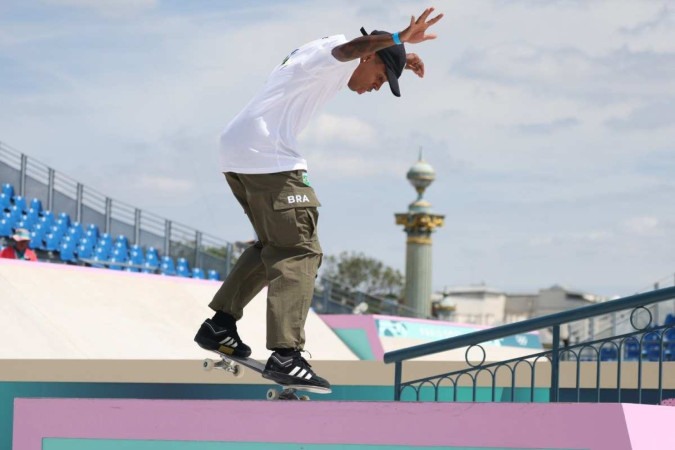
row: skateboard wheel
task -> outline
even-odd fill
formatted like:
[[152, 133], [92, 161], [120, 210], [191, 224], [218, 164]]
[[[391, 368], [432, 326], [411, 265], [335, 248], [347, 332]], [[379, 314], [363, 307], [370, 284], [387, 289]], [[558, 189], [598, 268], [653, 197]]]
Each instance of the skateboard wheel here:
[[275, 400], [279, 398], [279, 393], [277, 390], [273, 389], [269, 389], [266, 396], [267, 398], [267, 400]]
[[213, 369], [215, 364], [213, 360], [209, 359], [204, 359], [203, 364], [203, 368], [205, 371], [209, 371]]
[[301, 395], [299, 398], [300, 400], [305, 401], [309, 401], [310, 399], [311, 398], [307, 395]]
[[243, 376], [245, 370], [244, 367], [243, 367], [239, 365], [234, 365], [232, 368], [232, 373], [235, 378], [239, 378]]

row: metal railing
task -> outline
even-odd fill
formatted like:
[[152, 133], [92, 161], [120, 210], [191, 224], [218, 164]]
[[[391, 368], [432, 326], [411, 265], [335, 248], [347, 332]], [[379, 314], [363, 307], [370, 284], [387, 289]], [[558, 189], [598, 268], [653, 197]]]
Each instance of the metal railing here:
[[[394, 399], [401, 400], [403, 393], [411, 390], [414, 398], [419, 401], [426, 395], [437, 402], [445, 393], [451, 401], [457, 401], [460, 387], [467, 387], [471, 392], [469, 401], [476, 401], [480, 378], [489, 382], [481, 386], [489, 390], [484, 401], [496, 401], [498, 390], [506, 392], [504, 401], [516, 401], [517, 396], [524, 401], [534, 401], [544, 389], [548, 392], [545, 401], [598, 401], [602, 400], [625, 401], [629, 396], [631, 401], [643, 404], [643, 379], [646, 374], [651, 377], [649, 402], [659, 402], [663, 399], [664, 365], [669, 363], [666, 359], [675, 360], [675, 330], [673, 324], [659, 326], [653, 323], [652, 312], [645, 306], [675, 299], [675, 286], [662, 289], [510, 324], [386, 353], [383, 361], [395, 364], [394, 383]], [[569, 346], [561, 347], [560, 326], [571, 322], [630, 309], [633, 332]], [[485, 349], [479, 344], [550, 327], [553, 329], [552, 349], [504, 361], [485, 363]], [[402, 382], [404, 361], [467, 346], [465, 357], [468, 368]], [[590, 369], [596, 385], [589, 388], [581, 383], [582, 373], [588, 375]], [[603, 356], [608, 350], [617, 357], [611, 368], [603, 363]], [[625, 375], [629, 371], [636, 376], [635, 385], [627, 389]], [[566, 365], [564, 394], [561, 398], [561, 363]], [[604, 388], [608, 372], [615, 375], [616, 385]], [[469, 359], [473, 349], [483, 353], [478, 363]], [[647, 374], [644, 369], [649, 363], [651, 367]], [[521, 367], [526, 367], [526, 373], [518, 372]], [[524, 397], [517, 394], [525, 389]]]
[[[36, 198], [41, 201], [44, 209], [59, 213], [66, 212], [74, 221], [86, 224], [95, 224], [101, 232], [110, 234], [114, 237], [118, 235], [125, 235], [130, 243], [139, 245], [145, 248], [154, 247], [163, 255], [170, 256], [175, 259], [181, 257], [186, 258], [191, 267], [200, 267], [206, 271], [215, 270], [224, 276], [228, 273], [233, 261], [236, 257], [234, 244], [198, 230], [158, 216], [122, 202], [110, 198], [61, 173], [5, 144], [0, 141], [0, 184], [8, 183], [15, 187], [16, 193], [28, 199]], [[217, 255], [211, 249], [222, 249]]]
[[428, 318], [426, 317], [420, 317], [416, 310], [405, 305], [400, 304], [396, 299], [390, 299], [376, 296], [359, 291], [348, 287], [327, 278], [321, 278], [320, 283], [314, 294], [312, 305], [316, 312], [322, 314], [378, 314], [417, 318]]

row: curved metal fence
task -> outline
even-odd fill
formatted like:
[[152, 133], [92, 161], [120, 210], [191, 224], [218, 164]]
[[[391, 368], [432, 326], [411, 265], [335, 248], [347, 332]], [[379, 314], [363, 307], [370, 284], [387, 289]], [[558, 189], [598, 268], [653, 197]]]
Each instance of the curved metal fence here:
[[[625, 401], [639, 403], [660, 403], [665, 397], [675, 397], [675, 310], [668, 314], [664, 324], [654, 322], [653, 312], [648, 306], [675, 299], [675, 287], [670, 287], [576, 309], [484, 330], [384, 354], [385, 363], [395, 363], [394, 400], [469, 401], [573, 401]], [[565, 346], [560, 339], [560, 325], [628, 309], [632, 331], [619, 335]], [[553, 333], [553, 343], [551, 349], [497, 362], [486, 362], [486, 351], [482, 344], [511, 336], [543, 329], [551, 326]], [[403, 362], [411, 359], [466, 347], [464, 366], [460, 369], [420, 378], [403, 381]]]

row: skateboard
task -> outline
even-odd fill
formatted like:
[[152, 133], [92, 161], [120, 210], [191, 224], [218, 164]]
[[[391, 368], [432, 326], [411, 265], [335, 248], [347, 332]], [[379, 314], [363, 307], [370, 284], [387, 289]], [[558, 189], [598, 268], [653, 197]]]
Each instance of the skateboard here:
[[[214, 369], [220, 369], [230, 373], [236, 378], [242, 377], [245, 368], [251, 369], [261, 375], [266, 365], [254, 359], [234, 356], [224, 354], [215, 350], [209, 350], [218, 355], [220, 360], [215, 360], [208, 358], [204, 359], [203, 364], [203, 369], [207, 371]], [[265, 395], [268, 400], [310, 400], [309, 395], [299, 395], [296, 391], [305, 391], [322, 394], [327, 394], [332, 392], [332, 390], [314, 386], [295, 384], [282, 384], [274, 382], [280, 388], [270, 388]]]

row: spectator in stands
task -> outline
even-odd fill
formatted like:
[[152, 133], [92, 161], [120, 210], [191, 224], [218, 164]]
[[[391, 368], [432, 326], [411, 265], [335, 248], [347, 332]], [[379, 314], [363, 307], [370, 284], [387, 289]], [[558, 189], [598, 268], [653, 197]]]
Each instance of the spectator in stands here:
[[220, 138], [221, 168], [233, 193], [251, 222], [259, 240], [244, 251], [209, 305], [216, 313], [204, 322], [194, 339], [203, 348], [247, 358], [252, 350], [239, 338], [236, 323], [243, 315], [244, 306], [267, 284], [267, 348], [272, 351], [262, 376], [278, 383], [310, 385], [320, 389], [330, 389], [329, 382], [315, 374], [301, 354], [305, 343], [304, 326], [311, 304], [315, 279], [322, 257], [316, 229], [319, 202], [307, 176], [307, 163], [297, 150], [297, 136], [322, 106], [344, 86], [359, 94], [378, 90], [387, 81], [394, 96], [400, 96], [398, 79], [406, 68], [423, 78], [425, 64], [414, 52], [406, 54], [404, 43], [417, 44], [436, 37], [425, 32], [443, 17], [441, 13], [430, 19], [433, 8], [427, 8], [416, 21], [412, 16], [408, 27], [398, 33], [374, 31], [369, 35], [361, 28], [362, 35], [348, 42], [343, 35], [326, 37], [308, 43], [291, 52], [272, 72], [263, 88], [226, 127]]
[[2, 250], [0, 253], [0, 258], [37, 261], [37, 255], [32, 249], [28, 248], [31, 239], [30, 234], [26, 229], [19, 228], [14, 231], [10, 245]]

